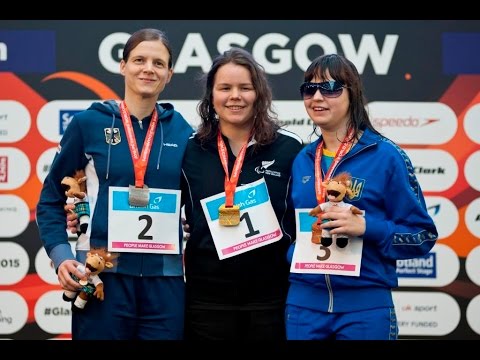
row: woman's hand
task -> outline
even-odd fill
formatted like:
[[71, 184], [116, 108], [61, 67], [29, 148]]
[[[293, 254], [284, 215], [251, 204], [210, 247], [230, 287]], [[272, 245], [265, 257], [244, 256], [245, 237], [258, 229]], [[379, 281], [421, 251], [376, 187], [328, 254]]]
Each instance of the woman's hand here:
[[76, 206], [72, 203], [67, 203], [69, 204], [65, 204], [64, 209], [67, 214], [66, 221], [67, 219], [67, 229], [73, 234], [77, 234], [77, 231], [78, 217], [74, 210]]
[[354, 237], [360, 237], [364, 235], [366, 228], [366, 224], [364, 216], [360, 215], [353, 214], [349, 208], [345, 207], [331, 206], [328, 211], [321, 214], [320, 219], [325, 220], [329, 220], [328, 222], [322, 223], [321, 228], [324, 229], [329, 229], [330, 234], [343, 234], [348, 235]]
[[89, 272], [87, 268], [87, 274], [83, 273], [77, 269], [77, 266], [82, 264], [75, 260], [64, 260], [58, 268], [58, 280], [60, 284], [64, 290], [73, 291], [77, 291], [81, 289], [81, 285], [76, 281], [72, 278], [71, 274], [75, 275], [78, 279], [82, 280], [86, 280]]
[[181, 220], [183, 227], [184, 236], [183, 237], [186, 242], [190, 237], [190, 229], [188, 223], [187, 225], [186, 219], [182, 217]]

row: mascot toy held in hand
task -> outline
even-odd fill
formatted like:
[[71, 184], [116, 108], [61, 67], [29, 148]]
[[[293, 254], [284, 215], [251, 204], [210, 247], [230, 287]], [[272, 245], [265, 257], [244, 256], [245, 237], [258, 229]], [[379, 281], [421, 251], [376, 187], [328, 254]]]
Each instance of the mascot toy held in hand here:
[[362, 211], [356, 207], [343, 201], [344, 197], [353, 198], [353, 191], [351, 188], [352, 183], [350, 173], [343, 172], [329, 180], [322, 182], [322, 186], [326, 187], [326, 191], [328, 202], [320, 204], [309, 212], [309, 215], [318, 217], [318, 220], [313, 223], [312, 228], [312, 236], [311, 241], [316, 244], [320, 243], [324, 246], [329, 247], [335, 239], [336, 245], [340, 248], [345, 248], [348, 244], [348, 235], [342, 234], [330, 234], [330, 228], [323, 229], [319, 226], [323, 223], [330, 221], [327, 219], [322, 221], [319, 216], [330, 209], [330, 208], [335, 206], [349, 208], [352, 214], [363, 215]]
[[[68, 291], [64, 291], [63, 296], [63, 300], [73, 302], [72, 307], [72, 311], [79, 311], [83, 309], [91, 296], [93, 296], [102, 301], [104, 300], [104, 284], [98, 275], [107, 268], [113, 268], [116, 264], [116, 259], [118, 258], [118, 254], [113, 254], [102, 248], [98, 248], [96, 249], [92, 249], [87, 254], [85, 265], [78, 265], [76, 269], [85, 274], [85, 279], [78, 279], [75, 275], [71, 274], [72, 278], [79, 283], [82, 287], [79, 292]], [[87, 268], [89, 272], [87, 275]]]
[[75, 206], [75, 210], [71, 210], [76, 213], [78, 218], [77, 235], [85, 234], [88, 228], [90, 216], [90, 211], [88, 199], [87, 195], [86, 182], [87, 178], [85, 174], [84, 170], [77, 170], [74, 177], [66, 176], [62, 179], [61, 184], [65, 191], [65, 195], [69, 198], [72, 198]]

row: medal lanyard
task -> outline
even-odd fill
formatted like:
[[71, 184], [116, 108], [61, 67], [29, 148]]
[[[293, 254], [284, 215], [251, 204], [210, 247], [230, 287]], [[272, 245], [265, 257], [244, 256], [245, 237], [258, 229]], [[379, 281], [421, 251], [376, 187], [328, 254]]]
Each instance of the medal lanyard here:
[[242, 167], [244, 160], [246, 150], [249, 140], [243, 145], [235, 161], [231, 176], [229, 179], [228, 160], [228, 152], [225, 144], [222, 137], [220, 129], [217, 134], [217, 143], [219, 154], [226, 176], [225, 175], [224, 185], [226, 197], [225, 207], [232, 207], [233, 205], [234, 195], [237, 184], [239, 177], [240, 171]]
[[[317, 146], [316, 150], [315, 159], [315, 188], [318, 205], [325, 201], [325, 195], [326, 189], [322, 185], [323, 180], [322, 178], [321, 163], [321, 159], [323, 151], [323, 139]], [[325, 177], [325, 181], [328, 181], [331, 177], [333, 171], [336, 167], [345, 154], [348, 152], [351, 139], [353, 134], [353, 130], [350, 130], [342, 142], [340, 147], [337, 152], [327, 172]]]
[[144, 184], [144, 179], [151, 149], [153, 144], [153, 140], [156, 130], [158, 119], [156, 107], [154, 107], [151, 120], [140, 156], [138, 149], [129, 113], [124, 100], [120, 104], [120, 111], [127, 138], [128, 143], [131, 154], [134, 167], [135, 177], [135, 187], [143, 188]]

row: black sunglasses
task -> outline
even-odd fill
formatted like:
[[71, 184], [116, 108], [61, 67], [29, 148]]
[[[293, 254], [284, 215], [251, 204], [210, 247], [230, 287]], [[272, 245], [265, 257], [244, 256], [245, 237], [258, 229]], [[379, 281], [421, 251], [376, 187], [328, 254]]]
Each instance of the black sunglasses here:
[[301, 96], [305, 99], [309, 99], [313, 97], [318, 90], [320, 90], [321, 95], [328, 98], [334, 98], [339, 97], [342, 93], [345, 86], [342, 82], [331, 80], [319, 83], [309, 82], [305, 82], [301, 85], [300, 90]]

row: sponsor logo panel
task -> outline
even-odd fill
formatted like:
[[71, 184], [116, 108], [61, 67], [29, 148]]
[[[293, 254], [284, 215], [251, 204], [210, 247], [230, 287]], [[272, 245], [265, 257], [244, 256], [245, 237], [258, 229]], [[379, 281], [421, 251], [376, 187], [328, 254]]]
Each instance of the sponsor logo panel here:
[[13, 238], [23, 233], [29, 224], [30, 218], [30, 211], [27, 204], [24, 199], [15, 195], [6, 194], [0, 196], [0, 217], [1, 221], [0, 232], [0, 238]]
[[435, 223], [438, 233], [439, 239], [447, 238], [453, 234], [457, 228], [459, 223], [459, 215], [458, 210], [454, 203], [449, 199], [444, 197], [436, 196], [425, 196], [425, 200], [427, 207], [428, 212], [431, 217]]
[[50, 170], [54, 157], [57, 152], [57, 147], [55, 147], [47, 150], [42, 153], [39, 157], [37, 161], [36, 168], [36, 172], [37, 176], [41, 183], [43, 183]]
[[59, 133], [62, 137], [67, 127], [70, 123], [73, 118], [74, 115], [83, 110], [76, 110], [73, 109], [69, 110], [60, 110], [59, 113]]
[[0, 72], [31, 73], [50, 73], [56, 71], [56, 45], [55, 32], [47, 30], [6, 30], [0, 32]]
[[480, 109], [480, 104], [476, 104], [471, 107], [465, 114], [463, 123], [464, 127], [465, 134], [475, 143], [480, 144], [480, 133], [479, 129]]
[[8, 168], [9, 157], [4, 155], [2, 156], [0, 156], [0, 183], [8, 183], [8, 178], [9, 166]]
[[[480, 191], [480, 170], [479, 172], [480, 166], [480, 151], [476, 151], [467, 158], [465, 164], [464, 169], [464, 173], [467, 183], [473, 188], [478, 191]], [[480, 133], [480, 126], [477, 132]]]
[[442, 37], [442, 50], [443, 70], [444, 74], [453, 75], [480, 74], [480, 62], [477, 60], [480, 59], [480, 33], [443, 32]]
[[477, 198], [470, 203], [467, 207], [465, 213], [465, 223], [467, 228], [474, 236], [480, 240], [480, 198]]
[[466, 319], [468, 324], [472, 330], [478, 334], [480, 334], [480, 295], [478, 295], [472, 299], [469, 303], [466, 310]]
[[29, 111], [24, 105], [19, 102], [10, 100], [0, 100], [0, 143], [11, 143], [16, 142], [24, 138], [27, 134], [31, 126], [31, 119]]
[[24, 327], [28, 318], [28, 307], [27, 303], [23, 297], [17, 293], [12, 291], [0, 291], [0, 334], [11, 334], [15, 333]]
[[399, 335], [422, 336], [443, 336], [448, 334], [456, 329], [460, 321], [461, 314], [459, 305], [453, 297], [447, 294], [439, 292], [413, 292], [393, 291], [393, 299], [397, 316], [397, 321], [399, 329]]
[[405, 149], [405, 151], [411, 160], [415, 170], [415, 174], [421, 186], [423, 191], [441, 192], [450, 189], [455, 183], [458, 176], [458, 165], [455, 158], [447, 151], [436, 149], [431, 150], [415, 149]]
[[453, 110], [445, 104], [436, 102], [370, 102], [368, 106], [370, 117], [373, 125], [378, 131], [398, 144], [443, 144], [451, 140], [457, 131], [457, 119]]
[[49, 291], [40, 296], [34, 307], [34, 312], [35, 320], [39, 327], [47, 333], [56, 334], [71, 333], [71, 302], [65, 302], [62, 297], [63, 293], [63, 290], [52, 290], [54, 291]]
[[13, 190], [21, 187], [27, 181], [31, 171], [30, 160], [24, 152], [16, 148], [10, 147], [0, 147], [0, 190]]
[[438, 287], [445, 286], [453, 282], [458, 276], [460, 268], [460, 261], [455, 251], [450, 247], [446, 245], [437, 243], [428, 254], [422, 257], [403, 260], [397, 260], [397, 268], [398, 282], [400, 287]]
[[478, 246], [473, 249], [470, 252], [467, 256], [465, 262], [465, 266], [467, 275], [472, 282], [479, 286], [480, 286], [480, 246]]
[[40, 110], [37, 117], [37, 126], [40, 133], [46, 140], [56, 143], [60, 142], [60, 140], [66, 128], [72, 119], [73, 115], [78, 112], [87, 109], [94, 102], [100, 100], [57, 100], [46, 103]]
[[295, 133], [300, 136], [305, 144], [315, 141], [318, 137], [317, 135], [313, 134], [314, 124], [307, 114], [303, 101], [299, 100], [300, 101], [276, 101], [273, 103], [275, 111], [277, 112], [280, 125], [284, 128]]
[[15, 284], [24, 279], [28, 272], [30, 262], [28, 254], [22, 246], [16, 243], [9, 241], [2, 241], [0, 244], [0, 285], [10, 285]]

